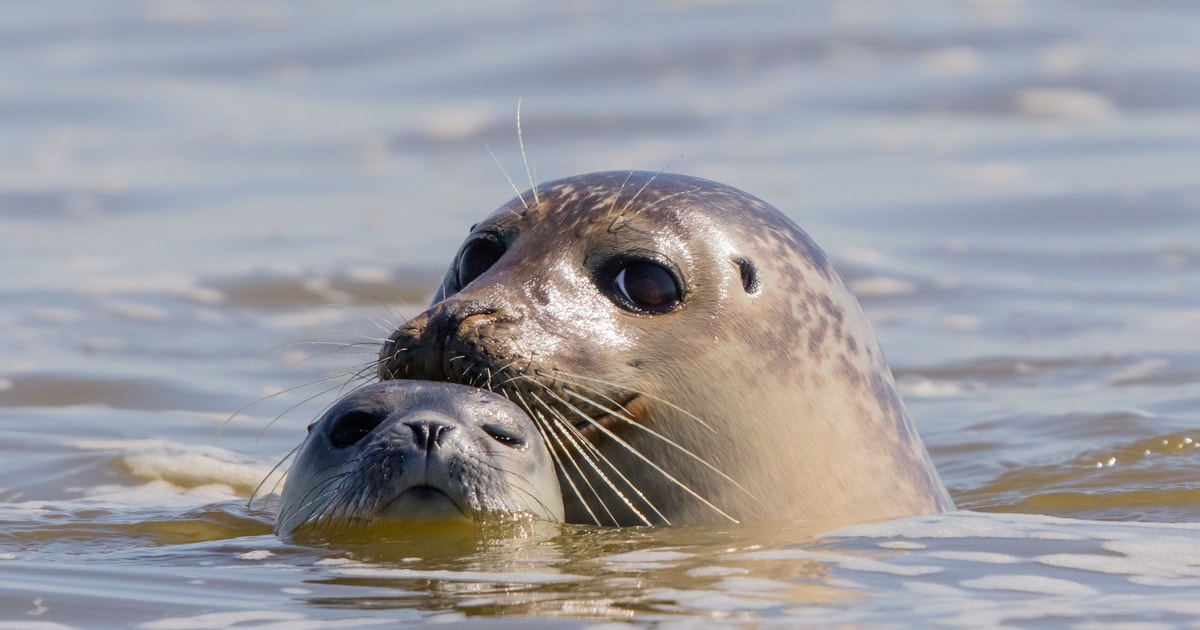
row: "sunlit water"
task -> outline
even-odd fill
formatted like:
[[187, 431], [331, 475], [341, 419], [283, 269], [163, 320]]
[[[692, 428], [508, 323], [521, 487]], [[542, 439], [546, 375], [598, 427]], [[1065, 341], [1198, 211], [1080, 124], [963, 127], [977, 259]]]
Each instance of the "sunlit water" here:
[[[436, 621], [561, 628], [610, 623], [649, 625], [1024, 625], [1189, 624], [1200, 612], [1200, 342], [1200, 10], [1186, 2], [988, 2], [782, 4], [662, 3], [402, 7], [399, 3], [29, 3], [6, 6], [0, 25], [0, 522], [0, 622], [15, 626], [284, 627]], [[273, 469], [396, 321], [420, 311], [467, 228], [529, 182], [515, 132], [518, 101], [529, 169], [538, 180], [603, 169], [667, 169], [720, 180], [764, 197], [797, 220], [828, 251], [869, 311], [926, 444], [963, 512], [821, 532], [796, 524], [617, 530], [554, 526], [514, 531], [412, 532], [380, 544], [283, 541], [270, 534], [273, 500], [246, 501]]]

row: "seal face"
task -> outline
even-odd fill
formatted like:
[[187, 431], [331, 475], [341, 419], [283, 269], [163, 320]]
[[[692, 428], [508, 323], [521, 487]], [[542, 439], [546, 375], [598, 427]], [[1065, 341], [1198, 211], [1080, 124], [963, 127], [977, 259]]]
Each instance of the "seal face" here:
[[317, 529], [369, 523], [378, 520], [407, 521], [459, 519], [474, 521], [500, 515], [526, 514], [544, 520], [562, 522], [564, 517], [561, 495], [549, 453], [536, 428], [525, 414], [501, 396], [456, 384], [391, 381], [366, 386], [341, 398], [316, 422], [312, 424], [285, 482], [275, 531], [287, 535], [301, 529]]
[[610, 525], [671, 524], [748, 520], [805, 519], [831, 525], [951, 509], [952, 503], [908, 417], [865, 314], [821, 251], [801, 229], [769, 204], [734, 188], [699, 178], [634, 171], [597, 173], [550, 182], [520, 195], [472, 228], [428, 310], [395, 331], [379, 353], [379, 378], [458, 382], [497, 391], [520, 406], [536, 423], [552, 454], [563, 491], [567, 521]]

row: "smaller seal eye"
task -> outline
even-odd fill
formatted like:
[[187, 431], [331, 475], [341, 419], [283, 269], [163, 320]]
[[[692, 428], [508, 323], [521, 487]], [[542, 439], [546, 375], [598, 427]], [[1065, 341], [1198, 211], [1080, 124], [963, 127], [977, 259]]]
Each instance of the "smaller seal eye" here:
[[491, 268], [505, 252], [505, 247], [494, 239], [486, 237], [480, 237], [472, 240], [465, 244], [459, 256], [457, 274], [457, 280], [460, 287], [464, 287]]
[[519, 434], [504, 426], [496, 424], [486, 424], [481, 427], [488, 435], [498, 442], [507, 446], [518, 449], [523, 448], [526, 442]]
[[659, 314], [668, 312], [674, 309], [682, 299], [682, 293], [679, 282], [672, 271], [658, 263], [642, 260], [629, 261], [622, 267], [618, 267], [611, 281], [610, 297], [620, 306], [635, 312]]
[[348, 447], [358, 442], [373, 431], [384, 419], [381, 415], [361, 410], [354, 410], [341, 415], [334, 419], [331, 427], [326, 433], [332, 446], [339, 449]]

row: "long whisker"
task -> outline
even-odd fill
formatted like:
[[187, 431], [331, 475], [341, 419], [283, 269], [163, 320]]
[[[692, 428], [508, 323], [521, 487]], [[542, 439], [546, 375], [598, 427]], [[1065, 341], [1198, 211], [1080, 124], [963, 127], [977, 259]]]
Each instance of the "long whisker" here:
[[278, 521], [282, 523], [286, 522], [298, 514], [308, 514], [301, 524], [315, 525], [325, 520], [330, 512], [342, 502], [336, 500], [338, 495], [325, 492], [352, 474], [348, 471], [341, 471], [328, 477], [313, 479], [311, 485], [300, 499], [290, 506], [292, 509], [280, 513]]
[[[280, 473], [280, 469], [299, 451], [303, 443], [293, 448], [276, 463], [256, 486], [247, 501], [247, 507], [250, 507], [254, 500], [259, 497], [259, 493], [267, 482], [278, 473]], [[279, 479], [286, 473], [281, 473], [279, 478], [276, 479], [276, 487], [278, 487]]]
[[534, 195], [534, 205], [539, 206], [540, 202], [537, 184], [530, 166], [523, 138], [523, 131], [521, 125], [521, 101], [519, 98], [517, 108], [516, 122], [518, 141], [527, 176], [530, 182], [533, 195]]
[[[637, 394], [647, 398], [681, 413], [715, 434], [720, 432], [698, 416], [691, 412], [661, 397], [638, 390]], [[568, 373], [556, 368], [555, 373], [563, 377], [580, 381], [588, 381], [602, 385], [606, 385], [612, 387], [617, 387], [617, 384], [601, 379], [576, 374]], [[603, 396], [610, 402], [620, 407], [619, 403], [606, 396]], [[586, 387], [587, 386], [577, 382], [574, 384]]]
[[[570, 453], [557, 432], [550, 432], [550, 424], [540, 412], [536, 412], [525, 399], [518, 390], [511, 390], [515, 400], [525, 411], [530, 418], [534, 420], [534, 424], [548, 445], [552, 442], [559, 448], [548, 448], [559, 470], [563, 471], [563, 476], [570, 486], [573, 495], [577, 497], [591, 518], [594, 524], [601, 525], [600, 520], [584, 497], [580, 489], [572, 475], [568, 474], [569, 470], [563, 462], [563, 457]], [[568, 460], [579, 476], [597, 498], [600, 498], [575, 459], [569, 456]], [[615, 521], [610, 512], [609, 516]]]
[[[628, 451], [685, 492], [697, 499], [716, 512], [736, 524], [737, 520], [694, 490], [687, 484], [666, 470], [607, 428], [552, 391], [548, 390], [548, 394], [570, 409], [594, 427], [619, 444]], [[696, 460], [740, 488], [744, 489], [724, 473], [690, 451], [672, 440], [630, 419], [625, 419], [630, 423], [643, 429]]]
[[528, 210], [529, 206], [522, 194], [522, 192], [517, 186], [499, 159], [489, 146], [485, 142], [485, 148], [496, 164], [500, 168], [501, 172], [513, 190], [525, 209]]
[[[608, 466], [618, 478], [626, 484], [666, 525], [671, 525], [670, 521], [638, 487], [617, 467], [610, 462], [591, 442], [583, 440], [591, 452]], [[574, 413], [580, 416], [603, 432], [616, 442], [639, 458], [645, 460], [645, 456], [607, 429], [601, 426], [594, 420], [551, 390], [547, 389], [546, 393], [553, 397]], [[613, 490], [624, 499], [627, 506], [632, 510], [647, 524], [651, 524], [649, 520], [641, 514], [615, 485], [610, 484]], [[561, 412], [552, 408], [547, 409], [560, 419], [565, 425], [574, 427]], [[669, 475], [665, 475], [679, 486], [684, 484], [672, 479]]]

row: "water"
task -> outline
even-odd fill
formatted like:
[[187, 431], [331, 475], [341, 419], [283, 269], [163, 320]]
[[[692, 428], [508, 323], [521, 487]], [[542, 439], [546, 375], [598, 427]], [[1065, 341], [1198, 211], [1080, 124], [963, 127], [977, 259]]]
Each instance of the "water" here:
[[[398, 4], [125, 2], [10, 4], [0, 25], [0, 539], [0, 623], [21, 627], [317, 627], [404, 622], [525, 626], [857, 625], [1176, 626], [1200, 617], [1200, 477], [1200, 60], [1194, 41], [1200, 10], [1185, 2], [986, 2], [667, 3], [405, 7]], [[962, 512], [817, 533], [792, 523], [650, 530], [537, 529], [522, 537], [485, 532], [438, 536], [422, 532], [377, 545], [287, 542], [270, 535], [272, 501], [246, 502], [346, 378], [368, 362], [388, 327], [421, 309], [466, 229], [528, 182], [515, 130], [518, 102], [530, 169], [538, 180], [609, 168], [667, 169], [720, 180], [763, 197], [793, 216], [833, 257], [874, 321], [914, 418]]]

